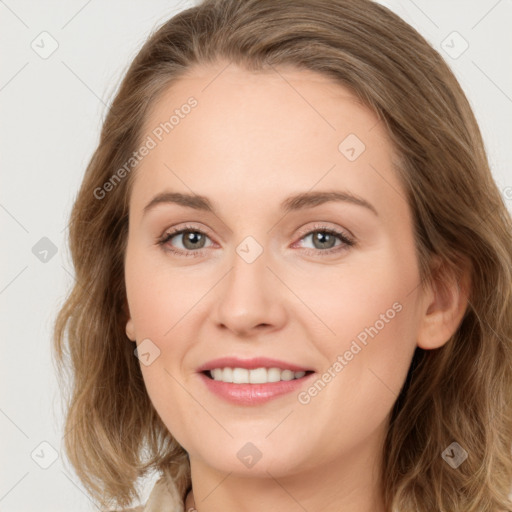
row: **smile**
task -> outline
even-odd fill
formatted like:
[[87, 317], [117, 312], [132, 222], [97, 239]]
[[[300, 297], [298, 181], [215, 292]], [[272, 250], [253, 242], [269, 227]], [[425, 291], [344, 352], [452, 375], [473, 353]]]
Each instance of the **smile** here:
[[[221, 379], [217, 380], [211, 376], [210, 370], [198, 374], [210, 392], [228, 402], [236, 405], [253, 406], [261, 404], [285, 395], [294, 394], [309, 381], [315, 372], [309, 371], [291, 372], [291, 370], [282, 370], [274, 368], [259, 368], [252, 370], [240, 368], [217, 368], [213, 370], [217, 375], [222, 371], [222, 379], [229, 376], [231, 371], [232, 379], [240, 382], [227, 382]], [[254, 383], [248, 382], [252, 371], [253, 380], [266, 380], [260, 383]], [[278, 375], [279, 380], [271, 381], [272, 377], [276, 380]]]
[[301, 371], [295, 372], [289, 369], [271, 368], [262, 367], [254, 369], [249, 369], [237, 367], [233, 368], [229, 367], [223, 368], [215, 368], [207, 372], [212, 379], [228, 383], [241, 384], [262, 384], [283, 381], [287, 381], [303, 378], [307, 371]]

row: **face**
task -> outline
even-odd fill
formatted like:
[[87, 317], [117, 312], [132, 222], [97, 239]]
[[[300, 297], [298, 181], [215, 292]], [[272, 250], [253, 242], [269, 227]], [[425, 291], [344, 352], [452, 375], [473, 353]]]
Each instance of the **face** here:
[[[142, 136], [151, 147], [133, 174], [125, 271], [129, 316], [126, 328], [129, 338], [137, 342], [142, 372], [150, 399], [170, 432], [197, 462], [224, 472], [281, 476], [376, 454], [385, 433], [389, 414], [405, 379], [416, 344], [422, 309], [412, 218], [404, 190], [392, 165], [393, 151], [382, 123], [345, 88], [314, 72], [282, 68], [280, 72], [254, 73], [226, 64], [196, 68], [170, 87], [153, 107]], [[225, 380], [249, 378], [249, 384], [214, 381], [201, 370], [213, 367], [240, 368], [215, 372]], [[171, 194], [199, 195], [206, 200], [186, 203]], [[306, 375], [276, 371], [271, 367], [307, 371]], [[257, 384], [253, 382], [269, 378], [285, 381]], [[210, 362], [230, 356], [240, 361]], [[194, 96], [195, 107], [183, 107]], [[268, 369], [249, 372], [251, 366]]]

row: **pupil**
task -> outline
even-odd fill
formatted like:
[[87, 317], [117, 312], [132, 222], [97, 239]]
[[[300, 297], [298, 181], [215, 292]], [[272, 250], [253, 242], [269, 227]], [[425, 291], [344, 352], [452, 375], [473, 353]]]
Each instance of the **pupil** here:
[[[324, 232], [317, 232], [314, 238], [315, 244], [318, 243], [320, 246], [320, 248], [329, 248], [333, 247], [333, 242], [335, 242], [335, 238], [331, 234]], [[186, 233], [184, 238], [185, 242], [185, 247], [188, 244], [195, 245], [201, 242], [202, 234], [195, 232], [190, 232], [190, 231]], [[193, 249], [197, 249], [199, 247], [187, 247]]]
[[196, 249], [199, 247], [188, 247], [187, 244], [191, 244], [194, 245], [198, 243], [198, 240], [194, 240], [196, 239], [200, 239], [202, 235], [196, 232], [192, 232], [188, 231], [190, 232], [185, 233], [184, 242], [185, 240], [184, 246], [190, 249]]
[[315, 242], [319, 242], [321, 248], [329, 248], [333, 247], [333, 243], [329, 244], [329, 242], [335, 242], [335, 239], [331, 234], [323, 232], [317, 232], [316, 238], [315, 236], [314, 238]]

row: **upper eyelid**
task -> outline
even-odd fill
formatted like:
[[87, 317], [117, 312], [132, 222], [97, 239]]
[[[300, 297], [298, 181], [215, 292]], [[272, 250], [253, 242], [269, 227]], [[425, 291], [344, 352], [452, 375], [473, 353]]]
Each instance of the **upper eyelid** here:
[[214, 243], [215, 243], [207, 229], [189, 226], [182, 226], [184, 227], [173, 228], [167, 228], [163, 233], [157, 240], [161, 243], [165, 243], [171, 239], [178, 236], [183, 234], [188, 231], [193, 232], [199, 232], [205, 235]]
[[[301, 228], [299, 231], [299, 235], [304, 236], [302, 235], [308, 234], [314, 231], [325, 230], [342, 231], [346, 231], [349, 236], [353, 236], [347, 228], [334, 227], [327, 225], [327, 221], [325, 224], [317, 222], [314, 226], [309, 226], [305, 228]], [[184, 231], [196, 231], [201, 232], [205, 234], [210, 235], [210, 231], [208, 228], [188, 225], [178, 227], [166, 228], [163, 232], [163, 236], [166, 236], [168, 234], [176, 234], [180, 233]]]
[[314, 226], [310, 226], [303, 229], [299, 230], [299, 235], [301, 238], [316, 231], [324, 231], [322, 230], [328, 231], [339, 232], [347, 238], [352, 239], [350, 240], [355, 240], [355, 236], [351, 232], [345, 228], [329, 226], [327, 222], [325, 223], [317, 222]]
[[[335, 227], [330, 226], [325, 223], [317, 222], [312, 226], [306, 227], [303, 229], [299, 230], [298, 238], [297, 242], [317, 231], [332, 231], [336, 236], [340, 237], [340, 235], [355, 244], [356, 239], [352, 233], [345, 228]], [[187, 231], [196, 232], [200, 232], [207, 236], [214, 243], [218, 243], [213, 240], [208, 228], [206, 228], [188, 225], [176, 228], [170, 228], [166, 229], [160, 239], [160, 240], [171, 239]]]

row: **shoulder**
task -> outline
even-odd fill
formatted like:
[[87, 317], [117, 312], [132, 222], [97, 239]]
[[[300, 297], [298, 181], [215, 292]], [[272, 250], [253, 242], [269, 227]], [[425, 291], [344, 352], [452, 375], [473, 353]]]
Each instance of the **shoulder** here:
[[125, 509], [113, 510], [105, 511], [107, 510], [102, 510], [102, 512], [145, 512], [145, 507], [144, 505], [140, 505], [135, 507]]
[[161, 477], [154, 485], [151, 491], [148, 499], [145, 505], [141, 505], [126, 509], [114, 511], [117, 512], [161, 512], [164, 510], [170, 512], [184, 512], [184, 503], [172, 479]]
[[111, 509], [107, 511], [107, 510], [102, 509], [101, 512], [145, 512], [145, 507], [144, 505], [140, 505], [135, 507], [124, 509], [119, 509], [113, 510]]
[[184, 512], [184, 503], [172, 478], [163, 475], [155, 484], [146, 503], [146, 505], [141, 512], [161, 512], [164, 510], [171, 512]]

